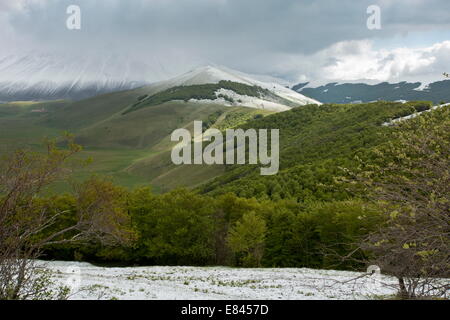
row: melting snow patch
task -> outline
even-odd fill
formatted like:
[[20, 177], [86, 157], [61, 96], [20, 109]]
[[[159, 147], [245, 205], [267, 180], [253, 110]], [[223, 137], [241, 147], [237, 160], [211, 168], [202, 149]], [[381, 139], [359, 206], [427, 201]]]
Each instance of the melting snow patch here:
[[390, 126], [394, 125], [399, 122], [406, 120], [412, 119], [420, 115], [431, 111], [440, 108], [445, 107], [450, 105], [450, 103], [446, 103], [448, 104], [445, 104], [434, 106], [428, 110], [427, 110], [420, 112], [415, 113], [407, 116], [402, 117], [383, 123], [382, 126]]
[[361, 273], [338, 271], [288, 268], [284, 269], [244, 269], [220, 267], [138, 267], [112, 268], [98, 267], [87, 263], [71, 262], [41, 262], [55, 274], [57, 284], [65, 285], [73, 275], [74, 268], [79, 271], [79, 286], [74, 290], [70, 298], [75, 300], [94, 299], [165, 299], [169, 300], [184, 299], [188, 300], [201, 299], [241, 300], [248, 299], [252, 300], [275, 299], [289, 300], [310, 299], [369, 299], [375, 296], [386, 295], [391, 295], [396, 292], [394, 279], [382, 276], [373, 279]]

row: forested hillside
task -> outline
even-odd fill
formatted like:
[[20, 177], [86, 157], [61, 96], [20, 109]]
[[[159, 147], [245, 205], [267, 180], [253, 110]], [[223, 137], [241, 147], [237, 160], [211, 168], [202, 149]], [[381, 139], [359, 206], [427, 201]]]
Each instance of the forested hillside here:
[[[267, 177], [259, 176], [255, 166], [230, 166], [224, 175], [194, 191], [179, 189], [160, 195], [153, 193], [148, 187], [129, 191], [115, 186], [106, 180], [98, 184], [108, 189], [112, 188], [118, 193], [116, 206], [127, 212], [130, 218], [135, 240], [131, 246], [103, 246], [94, 242], [87, 246], [71, 245], [57, 246], [47, 252], [52, 258], [79, 259], [101, 262], [110, 262], [179, 265], [215, 265], [285, 267], [309, 267], [342, 269], [357, 268], [363, 265], [357, 260], [342, 260], [344, 256], [356, 248], [359, 239], [377, 228], [385, 218], [378, 205], [365, 199], [366, 193], [340, 180], [350, 172], [361, 171], [373, 164], [382, 165], [388, 158], [378, 157], [380, 150], [390, 143], [395, 143], [398, 131], [416, 135], [414, 127], [394, 126], [381, 126], [384, 122], [424, 109], [426, 104], [422, 102], [408, 104], [382, 102], [363, 105], [339, 105], [309, 106], [251, 121], [244, 126], [256, 128], [281, 128], [281, 158], [282, 170], [277, 176]], [[44, 205], [67, 212], [66, 223], [77, 214], [79, 205], [77, 196], [65, 195], [43, 200]], [[419, 123], [425, 118], [425, 128], [441, 127], [449, 120], [449, 108], [446, 107], [405, 122]], [[359, 255], [360, 261], [369, 258], [362, 251]], [[84, 189], [93, 183], [87, 181]], [[448, 135], [441, 137], [448, 141]]]
[[[25, 243], [40, 249], [32, 252], [33, 257], [85, 261], [110, 265], [187, 265], [202, 266], [217, 265], [255, 267], [301, 267], [331, 269], [364, 269], [371, 260], [399, 279], [414, 277], [418, 271], [426, 280], [447, 277], [448, 253], [442, 248], [448, 248], [448, 206], [449, 130], [450, 108], [446, 106], [388, 126], [384, 122], [428, 109], [431, 103], [420, 102], [408, 103], [380, 102], [360, 105], [311, 105], [272, 115], [251, 117], [241, 128], [280, 129], [280, 153], [281, 171], [275, 176], [259, 176], [258, 166], [227, 166], [223, 174], [215, 179], [205, 183], [196, 189], [174, 189], [165, 193], [152, 192], [151, 187], [125, 188], [116, 184], [110, 177], [100, 174], [80, 180], [68, 180], [68, 173], [73, 172], [72, 156], [80, 153], [81, 149], [70, 136], [65, 144], [50, 142], [44, 152], [40, 148], [16, 150], [3, 159], [0, 166], [2, 215], [9, 218], [0, 233], [13, 245], [17, 227], [32, 231], [16, 244]], [[63, 195], [51, 186], [62, 181], [69, 181], [74, 189]], [[200, 166], [183, 166], [179, 172], [195, 174]], [[222, 114], [208, 113], [212, 124], [218, 115], [226, 123]]]
[[295, 109], [249, 122], [242, 128], [255, 128], [280, 129], [280, 171], [277, 176], [268, 177], [260, 176], [257, 166], [229, 166], [225, 174], [200, 188], [201, 192], [213, 195], [229, 192], [245, 197], [256, 197], [260, 199], [292, 199], [302, 202], [309, 200], [342, 200], [347, 198], [347, 193], [334, 185], [334, 177], [340, 174], [342, 167], [352, 167], [357, 165], [357, 158], [367, 158], [367, 154], [372, 148], [389, 140], [392, 128], [382, 126], [383, 122], [430, 108], [431, 103], [423, 102], [414, 102], [406, 104], [389, 102], [368, 103], [370, 104], [346, 105], [329, 104], [320, 106], [312, 105]]

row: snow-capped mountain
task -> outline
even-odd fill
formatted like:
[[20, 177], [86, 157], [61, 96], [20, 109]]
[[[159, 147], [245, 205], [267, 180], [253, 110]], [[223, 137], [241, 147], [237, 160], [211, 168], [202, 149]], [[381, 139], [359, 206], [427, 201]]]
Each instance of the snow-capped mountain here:
[[142, 63], [135, 62], [113, 55], [94, 58], [76, 56], [72, 57], [67, 56], [63, 57], [55, 55], [43, 54], [32, 54], [28, 55], [10, 55], [0, 58], [0, 101], [31, 100], [44, 100], [67, 99], [79, 100], [104, 93], [131, 89], [148, 84], [148, 75], [153, 72], [148, 66]]
[[213, 102], [221, 104], [239, 105], [276, 111], [284, 111], [290, 109], [293, 105], [320, 104], [317, 100], [311, 99], [280, 84], [275, 82], [267, 82], [258, 80], [253, 76], [221, 66], [209, 66], [211, 65], [197, 68], [182, 75], [168, 80], [155, 83], [149, 87], [153, 89], [153, 93], [170, 89], [174, 87], [213, 84], [218, 84], [222, 81], [228, 81], [243, 84], [252, 87], [259, 87], [271, 93], [267, 94], [262, 93], [258, 96], [243, 95], [229, 88], [218, 88], [215, 93], [216, 99], [212, 100], [208, 99], [197, 100], [197, 102], [205, 102], [209, 103]]
[[[154, 82], [174, 74], [173, 70], [169, 70], [161, 64], [143, 60], [133, 60], [128, 57], [113, 54], [98, 56], [74, 54], [70, 56], [51, 54], [34, 53], [30, 54], [0, 56], [0, 102], [24, 100], [52, 100], [63, 99], [80, 100], [110, 92], [129, 90], [150, 85], [152, 92], [164, 90], [176, 86], [185, 86], [217, 83], [221, 81], [230, 81], [251, 86], [256, 86], [269, 90], [275, 95], [297, 105], [302, 105], [310, 103], [319, 103], [315, 100], [310, 99], [274, 81], [261, 81], [256, 77], [223, 67], [213, 66], [200, 67], [182, 75], [165, 81]], [[220, 97], [227, 96], [248, 106], [278, 110], [288, 110], [285, 104], [261, 98], [238, 95], [232, 92], [218, 92], [218, 98], [215, 102], [228, 104]]]

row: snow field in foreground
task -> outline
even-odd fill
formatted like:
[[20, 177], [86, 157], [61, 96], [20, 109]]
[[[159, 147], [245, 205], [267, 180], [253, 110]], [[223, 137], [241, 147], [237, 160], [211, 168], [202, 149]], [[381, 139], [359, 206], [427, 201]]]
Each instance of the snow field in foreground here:
[[142, 267], [108, 268], [94, 266], [88, 263], [70, 262], [46, 262], [38, 261], [39, 265], [43, 265], [54, 273], [54, 281], [59, 285], [68, 286], [72, 288], [70, 299], [80, 300], [89, 299], [108, 299], [195, 300], [199, 299], [214, 300], [266, 300], [339, 299], [367, 299], [395, 294], [395, 279], [378, 275], [366, 276], [362, 273], [338, 271], [288, 268], [284, 269], [246, 269], [219, 267]]

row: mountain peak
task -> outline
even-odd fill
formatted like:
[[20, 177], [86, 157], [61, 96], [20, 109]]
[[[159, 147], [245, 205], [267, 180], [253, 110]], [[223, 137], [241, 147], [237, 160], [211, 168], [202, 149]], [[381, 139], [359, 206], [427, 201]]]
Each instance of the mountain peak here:
[[221, 81], [230, 81], [252, 85], [251, 81], [248, 81], [240, 72], [222, 67], [210, 65], [206, 65], [194, 69], [178, 77], [176, 77], [168, 81], [173, 84], [180, 85], [198, 85], [205, 84], [218, 83]]
[[250, 86], [257, 86], [268, 90], [277, 95], [298, 105], [315, 104], [320, 104], [320, 102], [316, 101], [275, 82], [267, 82], [258, 80], [253, 76], [222, 66], [206, 65], [194, 69], [180, 76], [155, 84], [160, 90], [163, 90], [178, 86], [186, 86], [210, 84], [216, 84], [222, 81], [229, 81], [244, 84]]

